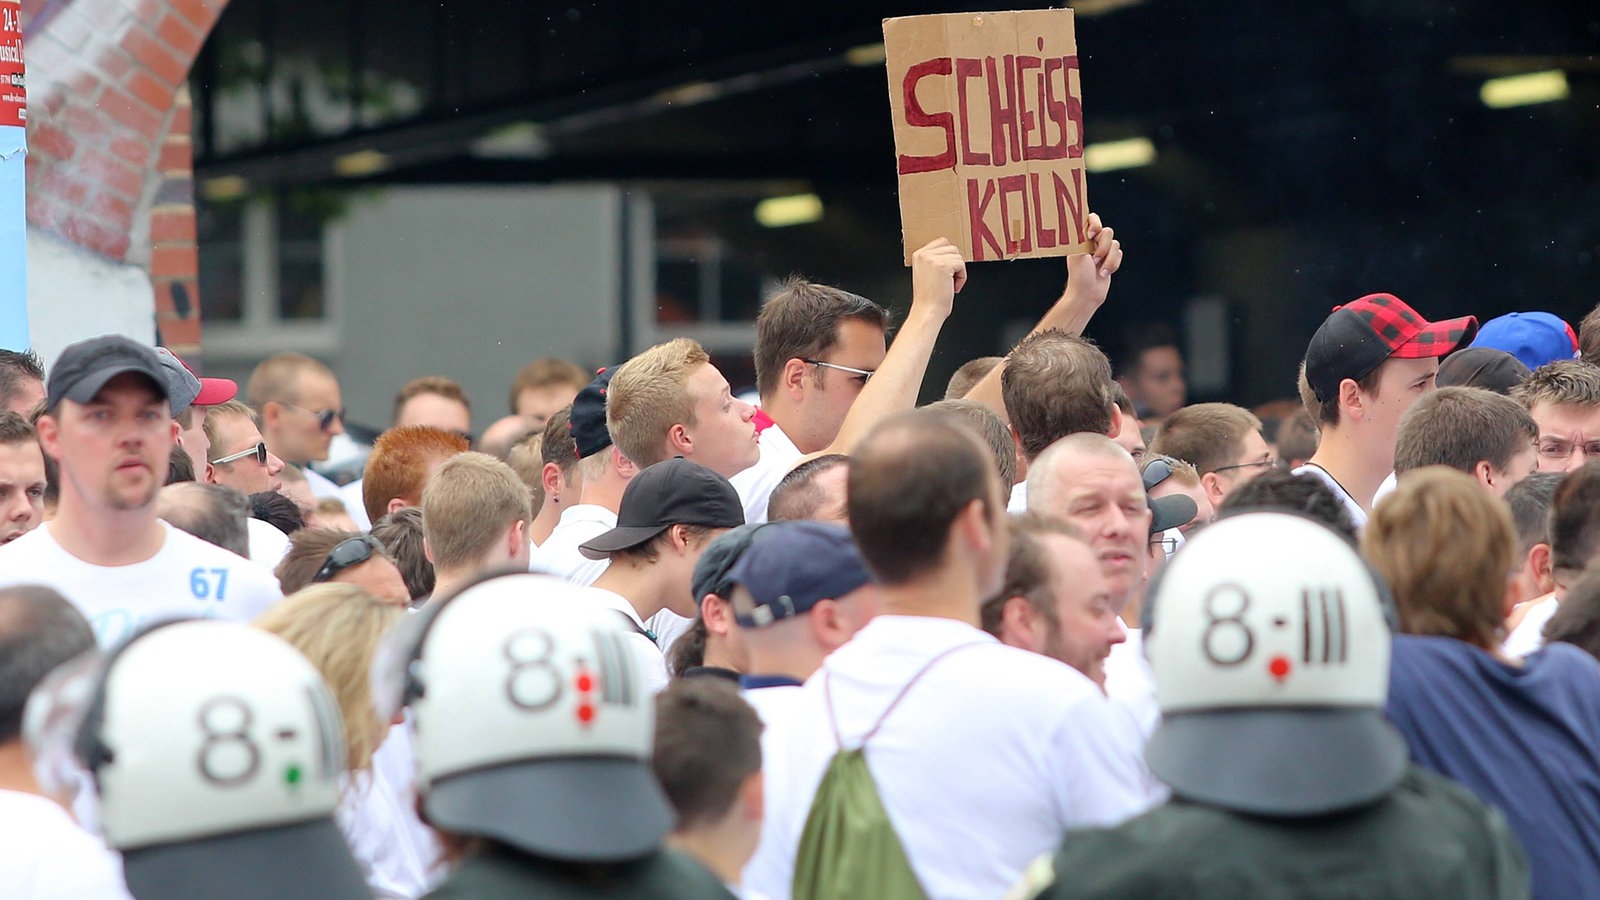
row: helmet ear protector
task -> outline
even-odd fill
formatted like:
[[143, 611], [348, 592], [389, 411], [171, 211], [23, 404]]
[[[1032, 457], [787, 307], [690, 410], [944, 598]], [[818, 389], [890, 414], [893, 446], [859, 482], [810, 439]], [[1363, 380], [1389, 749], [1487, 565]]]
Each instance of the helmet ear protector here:
[[201, 620], [195, 617], [176, 617], [148, 623], [135, 630], [129, 637], [105, 653], [103, 661], [99, 664], [90, 696], [73, 742], [74, 754], [93, 778], [98, 791], [100, 769], [115, 760], [114, 750], [105, 743], [101, 731], [104, 723], [107, 688], [111, 673], [128, 648], [152, 633], [176, 624]]

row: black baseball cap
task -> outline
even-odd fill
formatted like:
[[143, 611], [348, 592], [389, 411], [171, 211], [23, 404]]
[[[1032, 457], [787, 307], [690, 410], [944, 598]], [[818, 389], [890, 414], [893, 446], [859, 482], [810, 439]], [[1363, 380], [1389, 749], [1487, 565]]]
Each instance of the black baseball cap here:
[[691, 588], [697, 604], [708, 594], [715, 594], [726, 599], [731, 589], [729, 572], [750, 546], [756, 532], [766, 527], [769, 523], [750, 523], [738, 527], [719, 536], [709, 543], [697, 562], [693, 572]]
[[1440, 387], [1457, 386], [1482, 388], [1508, 396], [1511, 389], [1531, 376], [1530, 368], [1510, 352], [1486, 347], [1469, 347], [1454, 353], [1441, 363], [1435, 382]]
[[612, 445], [612, 440], [606, 424], [606, 392], [616, 367], [599, 368], [595, 378], [579, 392], [571, 405], [569, 427], [579, 458], [586, 458]]
[[1167, 530], [1181, 526], [1191, 521], [1198, 512], [1198, 506], [1192, 498], [1183, 494], [1173, 494], [1159, 498], [1151, 498], [1148, 503], [1152, 513], [1149, 535], [1153, 536]]
[[46, 408], [54, 409], [64, 398], [80, 404], [91, 402], [105, 384], [118, 375], [131, 372], [144, 375], [163, 399], [169, 397], [169, 385], [164, 367], [153, 349], [121, 335], [103, 335], [72, 344], [64, 349], [51, 369], [47, 384]]
[[738, 494], [726, 478], [699, 464], [680, 457], [676, 457], [645, 468], [629, 482], [619, 505], [617, 527], [581, 545], [579, 551], [589, 559], [605, 559], [613, 552], [634, 547], [651, 540], [674, 524], [696, 525], [717, 528], [735, 528], [745, 523], [743, 508]]

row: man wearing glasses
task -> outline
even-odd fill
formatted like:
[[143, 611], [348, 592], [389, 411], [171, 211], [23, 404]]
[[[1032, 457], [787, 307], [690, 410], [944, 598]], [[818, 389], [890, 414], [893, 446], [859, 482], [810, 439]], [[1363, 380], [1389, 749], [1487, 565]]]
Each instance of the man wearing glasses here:
[[332, 437], [344, 432], [342, 396], [337, 379], [326, 365], [310, 357], [295, 353], [282, 353], [263, 360], [253, 371], [247, 386], [247, 400], [260, 414], [261, 429], [269, 451], [283, 461], [304, 469], [313, 494], [318, 497], [339, 497], [339, 489], [336, 484], [306, 467], [309, 463], [327, 460]]
[[[279, 491], [283, 484], [280, 475], [284, 467], [283, 461], [269, 451], [255, 422], [252, 410], [242, 402], [231, 400], [206, 408], [203, 426], [211, 456], [197, 472], [199, 481], [233, 487], [247, 495], [267, 491]], [[250, 558], [270, 566], [276, 564], [287, 550], [288, 540], [278, 528], [251, 516], [246, 522], [249, 538]]]
[[56, 519], [0, 548], [0, 584], [38, 583], [54, 587], [85, 613], [102, 645], [111, 646], [152, 618], [180, 615], [250, 620], [282, 597], [274, 579], [262, 566], [171, 527], [157, 518], [155, 500], [167, 474], [170, 453], [176, 452], [176, 427], [168, 401], [168, 383], [154, 350], [121, 336], [107, 335], [72, 344], [62, 352], [47, 380], [46, 410], [37, 423], [41, 447], [60, 467], [60, 495]]
[[1600, 368], [1587, 362], [1573, 360], [1550, 363], [1535, 370], [1524, 382], [1512, 388], [1511, 396], [1526, 407], [1538, 426], [1537, 451], [1539, 472], [1571, 472], [1600, 457]]
[[1194, 466], [1210, 507], [1216, 508], [1234, 488], [1277, 466], [1278, 461], [1261, 434], [1261, 423], [1255, 415], [1240, 407], [1225, 403], [1203, 403], [1179, 409], [1168, 417], [1150, 446], [1150, 451], [1188, 462]]

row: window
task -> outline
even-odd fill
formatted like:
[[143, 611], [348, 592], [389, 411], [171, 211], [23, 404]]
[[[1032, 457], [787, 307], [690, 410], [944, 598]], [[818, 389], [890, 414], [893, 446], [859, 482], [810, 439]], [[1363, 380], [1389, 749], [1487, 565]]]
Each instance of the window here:
[[292, 348], [312, 352], [327, 352], [335, 347], [336, 337], [328, 288], [328, 229], [316, 206], [292, 195], [281, 193], [270, 197], [196, 202], [198, 240], [200, 304], [207, 352], [226, 358], [250, 357]]

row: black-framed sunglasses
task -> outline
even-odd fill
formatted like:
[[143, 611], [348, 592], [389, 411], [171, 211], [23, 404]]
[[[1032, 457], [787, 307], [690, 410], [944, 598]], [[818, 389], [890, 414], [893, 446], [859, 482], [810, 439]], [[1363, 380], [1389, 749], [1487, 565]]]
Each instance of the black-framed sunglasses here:
[[254, 456], [257, 462], [263, 466], [267, 464], [268, 456], [268, 449], [263, 441], [241, 451], [210, 461], [214, 465], [225, 464], [249, 457]]
[[344, 421], [346, 411], [342, 408], [334, 409], [312, 410], [292, 404], [284, 403], [284, 406], [312, 415], [316, 417], [319, 430], [328, 431], [336, 420]]
[[343, 571], [370, 560], [376, 551], [383, 551], [382, 545], [368, 534], [344, 540], [330, 551], [323, 564], [312, 578], [312, 583], [326, 582]]
[[840, 365], [814, 359], [801, 359], [804, 363], [824, 368], [830, 368], [850, 373], [860, 378], [862, 386], [869, 382], [875, 371], [862, 369]]
[[1269, 458], [1254, 462], [1228, 465], [1216, 467], [1213, 471], [1218, 472], [1243, 469], [1266, 467], [1277, 468], [1281, 467], [1280, 461], [1274, 458]]

